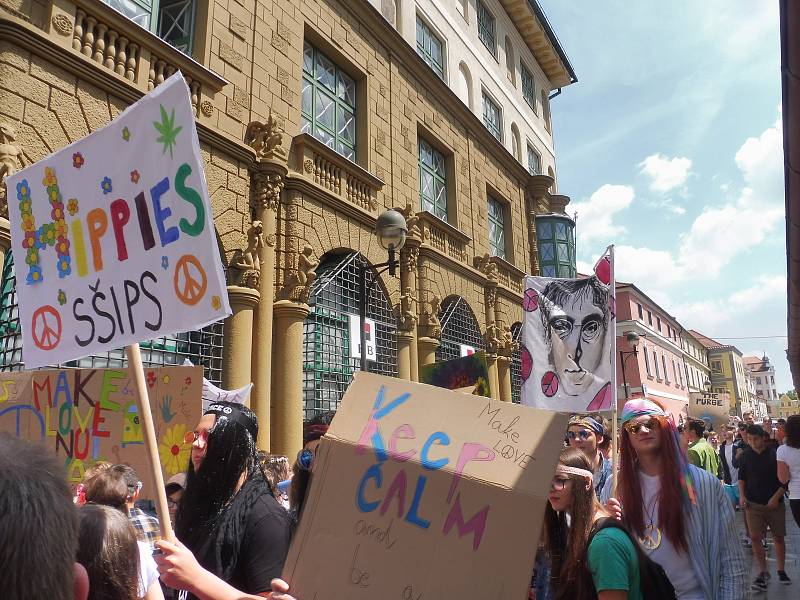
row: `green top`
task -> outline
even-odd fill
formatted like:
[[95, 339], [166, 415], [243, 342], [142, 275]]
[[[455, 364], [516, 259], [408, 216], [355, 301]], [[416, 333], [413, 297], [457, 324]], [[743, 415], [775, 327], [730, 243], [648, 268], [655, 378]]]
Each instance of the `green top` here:
[[719, 478], [720, 467], [719, 456], [712, 446], [704, 439], [700, 439], [690, 445], [688, 451], [688, 458], [690, 463], [698, 467], [707, 471], [713, 475]]
[[615, 527], [609, 527], [599, 531], [594, 537], [588, 549], [588, 565], [596, 589], [598, 593], [605, 590], [627, 590], [629, 600], [643, 600], [640, 588], [640, 579], [638, 559], [632, 541], [624, 531]]

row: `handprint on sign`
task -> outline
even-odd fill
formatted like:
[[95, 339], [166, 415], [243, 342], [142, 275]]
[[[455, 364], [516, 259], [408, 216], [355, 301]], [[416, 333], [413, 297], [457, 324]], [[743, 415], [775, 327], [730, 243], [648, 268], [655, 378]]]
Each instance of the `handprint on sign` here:
[[165, 395], [159, 405], [164, 423], [168, 423], [175, 417], [177, 413], [172, 411], [171, 404], [172, 406], [172, 397], [169, 395]]

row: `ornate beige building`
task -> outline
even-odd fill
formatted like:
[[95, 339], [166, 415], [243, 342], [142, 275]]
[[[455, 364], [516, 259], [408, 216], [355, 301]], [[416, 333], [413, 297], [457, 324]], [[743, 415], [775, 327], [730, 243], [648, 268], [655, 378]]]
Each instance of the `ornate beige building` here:
[[[488, 351], [493, 396], [511, 401], [518, 388], [515, 336], [520, 331], [522, 275], [539, 271], [535, 214], [564, 214], [565, 196], [551, 197], [552, 176], [531, 174], [475, 112], [466, 106], [394, 27], [366, 0], [269, 0], [108, 0], [118, 11], [99, 0], [0, 0], [0, 176], [33, 162], [105, 125], [126, 107], [180, 68], [190, 85], [220, 248], [225, 257], [233, 315], [223, 324], [143, 344], [144, 359], [151, 364], [181, 363], [186, 356], [205, 366], [208, 378], [232, 388], [254, 381], [251, 403], [261, 419], [260, 447], [291, 456], [300, 447], [303, 419], [337, 404], [357, 365], [349, 335], [349, 317], [358, 312], [358, 271], [388, 260], [374, 233], [377, 215], [395, 206], [406, 215], [409, 231], [397, 278], [381, 273], [368, 295], [368, 315], [375, 323], [375, 358], [369, 370], [417, 380], [420, 365], [459, 355], [464, 345]], [[555, 85], [543, 88], [542, 97], [571, 80], [571, 70], [554, 36], [525, 1], [503, 17], [518, 26], [528, 52]], [[0, 303], [0, 369], [21, 368], [13, 265], [7, 220], [0, 216], [0, 245], [5, 255]], [[121, 352], [76, 361], [79, 366], [121, 364]]]

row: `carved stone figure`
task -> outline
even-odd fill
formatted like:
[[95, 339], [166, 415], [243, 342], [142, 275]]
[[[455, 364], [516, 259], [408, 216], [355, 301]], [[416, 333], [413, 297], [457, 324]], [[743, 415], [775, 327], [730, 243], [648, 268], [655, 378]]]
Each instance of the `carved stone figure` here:
[[518, 349], [519, 344], [513, 340], [513, 335], [511, 329], [506, 327], [502, 331], [502, 354], [509, 356]]
[[499, 351], [502, 345], [500, 327], [497, 326], [495, 322], [491, 322], [487, 327], [486, 336], [485, 335], [488, 350], [495, 353]]
[[21, 147], [15, 144], [16, 138], [16, 133], [13, 127], [7, 123], [0, 123], [0, 216], [8, 218], [7, 205], [7, 192], [5, 188], [4, 181], [6, 177], [14, 174], [18, 169], [18, 165], [24, 168], [28, 165], [28, 161]]
[[283, 296], [288, 299], [307, 303], [310, 297], [311, 287], [317, 276], [316, 269], [319, 264], [319, 260], [315, 257], [314, 250], [310, 245], [306, 244], [301, 252], [298, 256], [298, 265], [288, 276], [286, 285], [284, 289]]
[[248, 124], [244, 137], [244, 141], [254, 149], [259, 159], [268, 159], [277, 158], [286, 160], [287, 156], [287, 152], [283, 145], [284, 130], [282, 126], [270, 110], [267, 122], [263, 123], [258, 121], [254, 121]]
[[415, 306], [417, 301], [415, 296], [411, 287], [406, 287], [400, 298], [400, 319], [399, 328], [406, 331], [411, 331], [416, 323], [418, 319]]
[[394, 208], [403, 215], [405, 219], [409, 237], [413, 237], [421, 240], [421, 229], [419, 221], [419, 218], [414, 210], [414, 205], [409, 201], [404, 208], [396, 207]]
[[428, 310], [423, 314], [424, 318], [423, 324], [427, 329], [426, 333], [428, 337], [439, 338], [441, 335], [441, 323], [438, 317], [438, 315], [441, 309], [441, 299], [433, 293], [428, 301]]
[[248, 232], [248, 244], [245, 250], [236, 250], [230, 264], [230, 276], [232, 284], [256, 289], [258, 288], [260, 277], [260, 253], [264, 245], [263, 228], [261, 221], [254, 221]]
[[285, 183], [283, 177], [275, 173], [270, 174], [260, 174], [256, 176], [256, 187], [255, 194], [256, 208], [270, 208], [273, 210], [277, 210]]
[[475, 265], [486, 277], [489, 281], [496, 282], [499, 280], [499, 274], [497, 265], [492, 260], [492, 256], [487, 253], [480, 257], [475, 257]]

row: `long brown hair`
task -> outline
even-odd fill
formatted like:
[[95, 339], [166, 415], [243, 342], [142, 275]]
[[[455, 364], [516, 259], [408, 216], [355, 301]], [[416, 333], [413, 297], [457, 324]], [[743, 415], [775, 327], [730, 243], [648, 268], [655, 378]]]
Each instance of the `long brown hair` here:
[[[545, 535], [547, 542], [547, 549], [551, 557], [551, 584], [554, 591], [556, 600], [569, 600], [586, 597], [591, 590], [586, 589], [584, 573], [590, 533], [592, 529], [596, 512], [603, 509], [597, 501], [593, 485], [586, 489], [586, 479], [579, 475], [569, 474], [565, 476], [572, 480], [572, 507], [570, 511], [570, 527], [567, 526], [565, 513], [556, 512], [548, 501], [545, 517]], [[575, 448], [567, 448], [560, 454], [559, 463], [565, 466], [583, 469], [592, 472], [592, 466], [583, 452]]]
[[89, 503], [79, 508], [79, 541], [76, 559], [86, 569], [89, 579], [89, 593], [88, 600], [136, 600], [139, 596], [139, 553], [134, 526], [126, 515], [114, 508]]
[[[681, 480], [681, 467], [678, 454], [682, 450], [677, 446], [665, 416], [654, 416], [661, 436], [661, 449], [659, 453], [661, 460], [658, 520], [660, 529], [677, 550], [687, 552], [686, 526], [683, 509], [684, 501]], [[621, 439], [620, 458], [620, 469], [617, 482], [618, 498], [623, 508], [623, 520], [639, 537], [643, 536], [645, 528], [643, 502], [639, 472], [636, 463], [636, 452], [631, 444], [629, 432], [623, 427]]]

